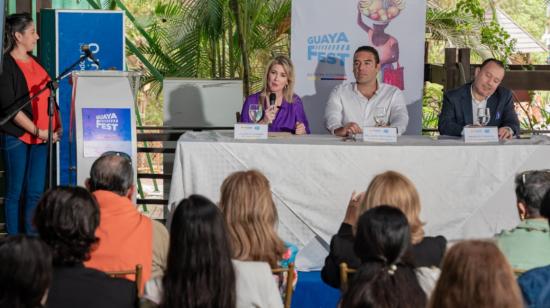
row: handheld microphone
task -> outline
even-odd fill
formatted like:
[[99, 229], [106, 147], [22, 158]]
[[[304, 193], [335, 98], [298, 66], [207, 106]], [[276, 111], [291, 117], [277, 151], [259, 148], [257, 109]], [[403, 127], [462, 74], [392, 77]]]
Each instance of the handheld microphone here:
[[269, 98], [269, 102], [270, 106], [274, 106], [275, 104], [276, 98], [276, 94], [274, 93], [270, 93]]
[[81, 46], [82, 53], [83, 52], [84, 52], [85, 56], [91, 60], [94, 63], [98, 66], [99, 69], [100, 65], [100, 64], [98, 60], [96, 59], [95, 58], [89, 47], [89, 45], [85, 44]]

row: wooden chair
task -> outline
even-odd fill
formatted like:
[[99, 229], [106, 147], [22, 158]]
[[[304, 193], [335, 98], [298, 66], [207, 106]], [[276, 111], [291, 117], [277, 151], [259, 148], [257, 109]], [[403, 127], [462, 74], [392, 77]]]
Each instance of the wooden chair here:
[[126, 278], [127, 275], [134, 275], [135, 277], [136, 290], [137, 290], [138, 297], [142, 297], [142, 287], [141, 289], [142, 281], [142, 274], [143, 268], [141, 264], [137, 264], [135, 268], [135, 269], [124, 270], [116, 271], [107, 271], [106, 274], [114, 278]]
[[514, 267], [513, 271], [516, 277], [518, 277], [527, 271], [527, 270], [515, 268]]
[[350, 273], [354, 273], [358, 270], [350, 268], [349, 268], [346, 262], [342, 262], [339, 266], [340, 270], [340, 288], [341, 292], [343, 292], [347, 290], [348, 284], [348, 276]]
[[293, 287], [293, 283], [295, 275], [295, 267], [294, 263], [290, 263], [288, 267], [289, 268], [276, 268], [271, 270], [274, 275], [278, 275], [286, 272], [287, 273], [286, 282], [286, 289], [284, 293], [284, 307], [286, 308], [290, 308], [291, 306], [292, 297], [294, 289]]

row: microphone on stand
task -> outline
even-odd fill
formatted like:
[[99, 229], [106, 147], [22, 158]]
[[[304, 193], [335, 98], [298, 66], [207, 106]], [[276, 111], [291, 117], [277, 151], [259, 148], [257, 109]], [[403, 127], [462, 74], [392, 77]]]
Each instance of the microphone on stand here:
[[92, 52], [91, 51], [89, 47], [89, 45], [85, 44], [81, 46], [82, 53], [83, 51], [85, 55], [85, 56], [91, 60], [94, 63], [98, 66], [98, 70], [100, 68], [100, 64], [98, 60], [94, 57]]

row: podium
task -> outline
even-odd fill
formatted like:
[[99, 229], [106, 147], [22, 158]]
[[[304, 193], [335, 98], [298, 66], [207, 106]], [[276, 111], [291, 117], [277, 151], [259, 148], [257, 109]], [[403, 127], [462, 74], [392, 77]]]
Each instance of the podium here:
[[69, 162], [76, 167], [76, 179], [70, 179], [70, 183], [75, 181], [77, 185], [83, 186], [93, 163], [101, 154], [107, 151], [124, 152], [132, 158], [132, 164], [134, 171], [134, 182], [136, 182], [137, 172], [137, 149], [135, 104], [140, 74], [136, 72], [112, 71], [75, 71], [72, 75], [73, 88], [71, 104], [71, 123], [70, 140], [76, 143], [76, 147], [70, 145], [70, 149], [75, 149], [75, 155], [68, 155], [76, 158], [76, 162]]

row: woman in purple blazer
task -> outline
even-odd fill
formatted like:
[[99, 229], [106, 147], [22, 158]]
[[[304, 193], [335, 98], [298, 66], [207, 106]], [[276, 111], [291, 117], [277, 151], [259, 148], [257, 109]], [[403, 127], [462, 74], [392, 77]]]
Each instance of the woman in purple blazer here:
[[249, 123], [254, 122], [249, 111], [251, 105], [258, 105], [258, 108], [263, 111], [258, 123], [267, 124], [269, 132], [290, 132], [297, 135], [310, 134], [309, 124], [304, 110], [302, 101], [293, 91], [295, 79], [293, 64], [289, 58], [281, 55], [274, 58], [270, 62], [265, 73], [263, 90], [247, 97], [243, 105], [240, 121], [244, 123]]

